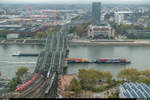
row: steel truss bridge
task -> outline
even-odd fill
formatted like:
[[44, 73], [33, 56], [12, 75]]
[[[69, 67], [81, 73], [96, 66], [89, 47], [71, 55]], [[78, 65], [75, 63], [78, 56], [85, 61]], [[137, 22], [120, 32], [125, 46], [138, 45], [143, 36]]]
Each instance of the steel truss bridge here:
[[34, 73], [39, 73], [39, 77], [29, 86], [27, 86], [24, 90], [20, 91], [16, 98], [56, 98], [58, 95], [58, 90], [59, 82], [58, 75], [62, 75], [63, 74], [63, 70], [65, 63], [65, 57], [66, 59], [68, 52], [68, 48], [67, 50], [68, 44], [67, 33], [57, 32], [52, 34], [47, 37], [46, 43], [43, 51], [41, 51], [37, 61], [36, 67], [35, 68]]

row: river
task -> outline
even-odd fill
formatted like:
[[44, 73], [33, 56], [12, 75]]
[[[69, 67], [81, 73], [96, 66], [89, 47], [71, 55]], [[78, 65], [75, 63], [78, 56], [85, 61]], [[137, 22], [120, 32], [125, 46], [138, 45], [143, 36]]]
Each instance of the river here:
[[84, 68], [88, 68], [88, 69], [92, 68], [103, 71], [110, 71], [113, 75], [115, 79], [117, 74], [121, 69], [126, 68], [136, 68], [140, 70], [149, 69], [150, 69], [150, 46], [71, 46], [70, 53], [69, 52], [69, 57], [76, 58], [87, 58], [91, 60], [95, 60], [101, 58], [125, 58], [131, 61], [131, 64], [73, 64], [69, 65], [68, 70], [67, 68], [67, 73], [71, 74], [72, 73], [78, 73], [78, 69]]
[[33, 72], [36, 64], [35, 62], [37, 61], [37, 57], [16, 57], [12, 56], [12, 54], [18, 51], [20, 51], [24, 53], [39, 53], [43, 48], [43, 46], [35, 45], [17, 45], [13, 44], [15, 45], [0, 45], [0, 72], [2, 72], [2, 75], [5, 76], [10, 79], [15, 76], [15, 73], [19, 67], [23, 66], [28, 67], [30, 72]]
[[[132, 67], [141, 70], [146, 69], [150, 69], [150, 46], [71, 46], [70, 48], [69, 57], [72, 58], [87, 58], [90, 60], [94, 60], [100, 58], [125, 58], [129, 60], [131, 60], [131, 64], [88, 64], [72, 64], [68, 66], [67, 72], [68, 74], [77, 73], [78, 71], [78, 69], [85, 68], [92, 68], [97, 69], [103, 71], [108, 71], [112, 72], [113, 76], [115, 77], [120, 70], [127, 67], [130, 68]], [[1, 71], [3, 75], [9, 77], [7, 78], [11, 78], [15, 76], [15, 73], [19, 67], [24, 66], [28, 67], [30, 72], [33, 72], [36, 64], [32, 62], [36, 62], [37, 61], [37, 57], [15, 57], [11, 56], [11, 54], [17, 51], [25, 52], [28, 53], [28, 52], [33, 53], [39, 53], [43, 48], [43, 46], [31, 45], [0, 45], [0, 73]]]

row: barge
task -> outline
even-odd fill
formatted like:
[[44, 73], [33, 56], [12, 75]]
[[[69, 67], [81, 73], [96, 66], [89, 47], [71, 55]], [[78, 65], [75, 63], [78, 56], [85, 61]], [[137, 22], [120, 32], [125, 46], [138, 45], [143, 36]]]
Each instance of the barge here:
[[126, 59], [112, 58], [102, 58], [98, 59], [95, 61], [90, 61], [87, 59], [71, 58], [67, 59], [66, 59], [69, 65], [69, 63], [104, 63], [106, 64], [113, 63], [127, 64], [131, 63], [131, 61], [127, 61]]
[[117, 63], [128, 64], [132, 62], [125, 59], [113, 58], [102, 58], [97, 60], [96, 59], [95, 63]]
[[14, 56], [34, 56], [35, 57], [40, 55], [37, 53], [22, 53], [18, 52], [11, 55]]
[[68, 63], [90, 63], [88, 59], [84, 59], [76, 58], [69, 58], [67, 59], [66, 59]]

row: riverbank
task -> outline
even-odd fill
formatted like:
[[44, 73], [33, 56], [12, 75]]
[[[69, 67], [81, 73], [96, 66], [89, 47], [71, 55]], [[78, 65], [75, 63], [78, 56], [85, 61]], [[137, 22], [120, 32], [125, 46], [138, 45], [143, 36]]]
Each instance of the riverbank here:
[[[145, 46], [143, 45], [147, 46], [150, 46], [150, 40], [106, 40], [102, 39], [96, 40], [88, 40], [74, 39], [75, 40], [71, 40], [69, 41], [70, 45], [109, 45], [113, 46], [111, 45], [118, 46]], [[33, 39], [17, 39], [15, 40], [0, 40], [0, 45], [12, 44], [23, 45], [43, 45], [45, 44], [45, 40]]]
[[113, 46], [111, 45], [118, 46], [145, 46], [143, 45], [147, 46], [150, 46], [150, 40], [119, 40], [121, 41], [117, 40], [71, 40], [70, 43], [70, 45], [109, 45]]
[[3, 45], [8, 44], [12, 44], [25, 45], [41, 45], [45, 43], [45, 40], [33, 39], [14, 39], [10, 40], [0, 40], [0, 44], [5, 44]]

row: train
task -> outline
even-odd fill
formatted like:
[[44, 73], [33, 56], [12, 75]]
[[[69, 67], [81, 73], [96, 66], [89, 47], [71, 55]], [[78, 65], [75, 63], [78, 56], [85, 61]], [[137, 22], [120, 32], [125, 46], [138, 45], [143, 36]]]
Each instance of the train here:
[[38, 78], [39, 74], [36, 74], [33, 78], [24, 84], [17, 88], [17, 91], [21, 91], [32, 83]]
[[54, 72], [52, 76], [50, 82], [49, 80], [48, 86], [45, 90], [45, 95], [48, 95], [50, 91], [51, 89], [52, 91], [53, 86], [57, 84], [53, 83], [57, 81], [57, 72]]

